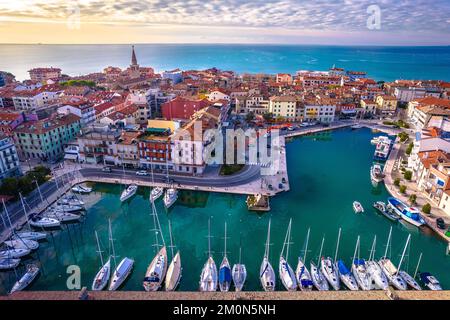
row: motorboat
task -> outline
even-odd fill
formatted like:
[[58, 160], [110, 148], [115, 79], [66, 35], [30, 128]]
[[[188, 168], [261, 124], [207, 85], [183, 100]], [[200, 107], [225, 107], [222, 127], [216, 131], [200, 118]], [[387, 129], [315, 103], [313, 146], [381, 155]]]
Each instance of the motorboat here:
[[167, 251], [165, 246], [163, 246], [152, 260], [147, 269], [143, 283], [144, 289], [148, 292], [153, 291], [157, 291], [161, 286], [167, 271]]
[[351, 291], [355, 291], [359, 290], [358, 284], [351, 271], [347, 268], [345, 264], [342, 260], [338, 260], [336, 263], [336, 267], [335, 267], [338, 271], [340, 279], [345, 286]]
[[356, 125], [352, 125], [351, 128], [353, 130], [361, 129], [362, 127], [362, 125], [358, 124], [354, 124]]
[[178, 198], [178, 190], [173, 188], [168, 188], [170, 189], [167, 189], [164, 195], [163, 201], [164, 201], [165, 208], [168, 209], [175, 203]]
[[12, 235], [11, 239], [15, 239], [34, 240], [36, 241], [46, 239], [47, 235], [47, 234], [43, 232], [25, 231], [18, 231], [20, 232], [16, 232]]
[[9, 248], [20, 249], [25, 249], [34, 250], [38, 249], [39, 245], [39, 243], [38, 242], [34, 240], [20, 239], [15, 239], [11, 240], [4, 241], [4, 242]]
[[211, 254], [211, 250], [210, 237], [211, 239], [210, 230], [210, 218], [208, 221], [208, 258], [203, 267], [200, 278], [199, 286], [199, 290], [203, 292], [213, 292], [217, 290], [218, 280], [218, 274], [216, 265], [213, 258]]
[[110, 279], [111, 267], [111, 259], [109, 258], [106, 263], [102, 266], [96, 275], [93, 281], [92, 286], [92, 290], [95, 291], [100, 291], [104, 289], [107, 285]]
[[427, 272], [423, 272], [419, 274], [419, 277], [424, 286], [431, 290], [435, 291], [439, 291], [443, 289], [442, 288], [439, 282], [431, 273]]
[[27, 287], [32, 283], [39, 273], [40, 269], [35, 265], [31, 264], [27, 266], [27, 270], [25, 274], [15, 283], [10, 292], [10, 294], [14, 293], [15, 292], [24, 290]]
[[225, 222], [224, 251], [224, 255], [223, 259], [219, 268], [219, 287], [221, 292], [228, 292], [231, 286], [232, 279], [231, 270], [230, 264], [227, 255], [227, 225]]
[[85, 186], [81, 185], [77, 185], [73, 187], [70, 189], [74, 192], [78, 193], [87, 194], [91, 192], [92, 192], [92, 188], [90, 187]]
[[381, 201], [378, 201], [374, 203], [373, 206], [377, 211], [387, 218], [392, 221], [398, 221], [400, 217], [396, 214], [391, 211], [386, 205], [387, 204]]
[[268, 292], [275, 291], [275, 273], [273, 268], [269, 260], [270, 240], [270, 236], [271, 220], [269, 220], [267, 237], [266, 240], [264, 257], [260, 267], [260, 281], [262, 286], [264, 290]]
[[369, 290], [373, 290], [372, 289], [371, 279], [369, 274], [367, 271], [366, 264], [364, 259], [354, 259], [352, 265], [352, 272], [355, 279], [361, 289], [365, 291]]
[[381, 165], [377, 164], [375, 164], [371, 166], [370, 173], [371, 180], [374, 185], [378, 184], [378, 183], [382, 182], [385, 176], [381, 167]]
[[181, 259], [180, 252], [177, 252], [173, 258], [167, 270], [165, 284], [165, 290], [168, 291], [174, 291], [177, 287], [180, 281], [182, 268], [181, 267]]
[[386, 277], [378, 263], [374, 260], [370, 260], [366, 261], [366, 269], [370, 276], [372, 284], [372, 288], [374, 289], [383, 290], [387, 290], [389, 285], [389, 283]]
[[12, 269], [16, 268], [19, 264], [21, 260], [17, 258], [16, 259], [12, 258], [3, 258], [1, 259], [0, 260], [0, 270], [5, 270]]
[[422, 289], [415, 279], [405, 271], [400, 269], [399, 274], [403, 280], [407, 283], [407, 285], [415, 290], [422, 290]]
[[398, 215], [404, 220], [413, 225], [419, 227], [426, 224], [425, 220], [421, 217], [420, 211], [416, 208], [407, 206], [407, 205], [400, 200], [392, 197], [388, 198], [388, 206]]
[[329, 283], [334, 290], [339, 290], [340, 288], [340, 281], [338, 273], [338, 271], [335, 267], [331, 258], [330, 257], [324, 258], [326, 257], [322, 257], [321, 260], [321, 269], [322, 273]]
[[151, 190], [149, 198], [150, 202], [153, 202], [160, 198], [163, 194], [164, 192], [164, 188], [160, 187], [155, 187]]
[[[297, 286], [296, 275], [291, 267], [288, 262], [290, 241], [291, 235], [291, 229], [292, 219], [290, 219], [283, 246], [282, 251], [280, 255], [279, 266], [279, 275], [282, 283], [286, 290], [291, 291], [297, 291]], [[286, 253], [286, 255], [283, 254]]]
[[134, 264], [134, 260], [131, 259], [126, 257], [127, 258], [122, 259], [121, 261], [113, 273], [109, 288], [109, 291], [114, 291], [118, 289], [120, 287], [130, 274], [133, 268]]
[[137, 185], [133, 184], [131, 184], [123, 191], [120, 197], [120, 201], [123, 202], [127, 201], [129, 199], [135, 195], [137, 191], [138, 187]]
[[76, 205], [72, 205], [60, 204], [62, 205], [57, 205], [53, 207], [51, 207], [51, 209], [58, 212], [73, 213], [79, 212], [85, 209], [84, 208], [84, 207]]
[[385, 136], [380, 136], [376, 145], [376, 149], [374, 155], [374, 159], [379, 161], [383, 161], [387, 160], [392, 144], [392, 140]]
[[60, 227], [61, 223], [59, 220], [53, 218], [45, 217], [33, 217], [29, 222], [30, 225], [37, 228], [53, 228]]
[[354, 201], [353, 204], [353, 209], [355, 213], [364, 213], [364, 209], [361, 204], [360, 202], [356, 201]]
[[57, 204], [60, 205], [79, 206], [83, 207], [85, 204], [83, 201], [72, 195], [66, 195], [59, 199], [58, 198]]
[[314, 262], [311, 262], [310, 265], [311, 274], [313, 283], [317, 290], [322, 291], [328, 291], [329, 289], [329, 285], [323, 274], [320, 269], [316, 266]]
[[398, 273], [398, 270], [391, 261], [391, 260], [387, 258], [383, 258], [378, 262], [383, 272], [388, 280], [396, 289], [401, 290], [406, 290], [407, 288], [407, 284], [403, 279]]
[[5, 259], [9, 258], [14, 259], [20, 258], [29, 254], [30, 254], [31, 250], [30, 249], [26, 249], [22, 248], [20, 249], [8, 249], [0, 251], [0, 259]]

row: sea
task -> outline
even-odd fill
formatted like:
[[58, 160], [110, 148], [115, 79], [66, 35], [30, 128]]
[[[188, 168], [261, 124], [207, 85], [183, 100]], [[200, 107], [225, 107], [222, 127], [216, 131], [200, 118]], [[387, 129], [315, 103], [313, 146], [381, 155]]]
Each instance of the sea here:
[[[135, 46], [139, 65], [153, 67], [157, 72], [179, 68], [183, 70], [196, 69], [205, 69], [214, 67], [224, 70], [230, 70], [240, 73], [294, 73], [299, 70], [318, 70], [325, 71], [334, 66], [356, 71], [366, 71], [368, 76], [380, 81], [392, 81], [396, 79], [433, 79], [450, 81], [450, 46], [422, 47], [380, 47], [358, 46], [280, 45], [196, 44], [138, 44]], [[64, 74], [75, 76], [101, 71], [108, 66], [117, 66], [125, 69], [131, 62], [131, 44], [109, 45], [57, 45], [35, 44], [26, 45], [2, 44], [0, 48], [0, 70], [12, 72], [20, 81], [28, 78], [28, 70], [35, 67], [46, 67], [51, 66], [61, 68]]]
[[[337, 256], [349, 266], [354, 256], [367, 259], [375, 236], [377, 237], [375, 259], [387, 254], [395, 265], [399, 264], [402, 252], [409, 234], [411, 235], [411, 244], [406, 251], [402, 268], [414, 276], [420, 254], [424, 253], [417, 271], [429, 271], [438, 278], [445, 289], [450, 289], [450, 256], [446, 255], [446, 244], [428, 228], [418, 228], [403, 222], [392, 222], [375, 211], [371, 205], [376, 201], [386, 201], [389, 195], [383, 184], [373, 188], [370, 179], [370, 167], [373, 161], [374, 146], [369, 141], [379, 135], [368, 129], [340, 129], [334, 131], [297, 138], [287, 143], [287, 163], [291, 190], [271, 198], [271, 212], [260, 214], [248, 211], [244, 195], [182, 191], [178, 200], [170, 210], [166, 211], [161, 199], [155, 202], [166, 246], [170, 245], [168, 224], [171, 220], [174, 251], [180, 250], [183, 271], [179, 291], [197, 291], [202, 268], [208, 257], [208, 220], [211, 220], [211, 253], [218, 267], [224, 256], [224, 227], [227, 222], [227, 255], [231, 265], [238, 262], [240, 246], [242, 250], [241, 262], [247, 266], [248, 276], [244, 290], [262, 290], [259, 278], [259, 270], [264, 254], [268, 224], [271, 219], [270, 260], [278, 278], [278, 265], [289, 220], [292, 219], [291, 243], [287, 260], [295, 270], [299, 256], [305, 258], [309, 267], [310, 262], [318, 262], [322, 238], [325, 239], [321, 255], [334, 258], [339, 227], [342, 231]], [[41, 275], [27, 290], [67, 290], [85, 286], [90, 288], [94, 277], [101, 265], [94, 232], [98, 231], [103, 260], [113, 253], [108, 238], [108, 221], [111, 221], [116, 259], [117, 264], [126, 256], [135, 260], [133, 271], [120, 290], [143, 291], [142, 283], [147, 267], [156, 254], [154, 227], [148, 198], [150, 190], [146, 188], [139, 188], [137, 195], [124, 204], [119, 199], [124, 185], [95, 184], [92, 194], [83, 197], [88, 209], [81, 223], [64, 225], [61, 230], [53, 232], [33, 255], [24, 260], [17, 273], [22, 276], [26, 263], [37, 262], [41, 267]], [[4, 293], [11, 288], [17, 275], [10, 271], [0, 273], [0, 293]], [[360, 201], [366, 211], [356, 215], [351, 207], [354, 200]], [[390, 246], [386, 246], [390, 228], [392, 228], [392, 242]], [[360, 249], [355, 251], [358, 235], [361, 239]], [[310, 228], [309, 244], [306, 249], [306, 235]], [[277, 290], [284, 290], [282, 284], [277, 279]], [[169, 260], [172, 252], [168, 248]]]

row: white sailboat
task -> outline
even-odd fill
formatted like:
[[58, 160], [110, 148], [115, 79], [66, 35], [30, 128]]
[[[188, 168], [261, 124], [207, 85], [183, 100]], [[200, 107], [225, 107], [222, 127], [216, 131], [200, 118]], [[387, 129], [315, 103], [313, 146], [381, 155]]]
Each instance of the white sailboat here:
[[172, 229], [170, 219], [169, 222], [169, 227], [170, 245], [172, 260], [167, 270], [165, 284], [165, 291], [175, 291], [180, 281], [182, 272], [180, 252], [178, 250], [174, 257], [174, 249], [172, 233]]
[[84, 207], [77, 205], [62, 204], [58, 204], [58, 205], [51, 207], [51, 208], [53, 211], [69, 213], [78, 213], [83, 210], [84, 210]]
[[97, 251], [99, 255], [101, 263], [101, 267], [94, 279], [92, 285], [92, 290], [95, 291], [100, 291], [104, 289], [108, 283], [110, 279], [111, 267], [111, 257], [109, 256], [107, 261], [108, 262], [104, 263], [97, 232], [96, 230], [95, 233], [97, 243], [98, 251]]
[[[285, 242], [284, 240], [282, 251], [280, 255], [279, 266], [279, 273], [281, 281], [285, 288], [289, 291], [297, 291], [297, 283], [295, 274], [288, 262], [290, 241], [292, 219], [290, 219], [289, 223], [285, 237]], [[285, 250], [286, 248], [286, 256], [284, 256]]]
[[170, 188], [166, 190], [166, 191], [163, 198], [164, 204], [166, 209], [168, 209], [175, 203], [178, 198], [178, 190], [174, 188]]
[[25, 274], [18, 280], [16, 282], [12, 288], [10, 292], [10, 294], [14, 293], [15, 292], [24, 290], [27, 287], [32, 283], [39, 273], [40, 269], [35, 265], [31, 264], [27, 266], [27, 270]]
[[387, 241], [385, 253], [382, 259], [379, 260], [379, 264], [382, 270], [391, 285], [392, 284], [396, 289], [401, 290], [405, 290], [407, 289], [407, 285], [406, 283], [401, 276], [398, 275], [398, 270], [387, 256], [388, 251], [389, 247], [390, 249], [392, 232], [392, 228], [391, 226], [390, 231], [388, 237], [388, 241]]
[[123, 202], [127, 201], [129, 199], [135, 195], [138, 189], [138, 186], [134, 184], [131, 184], [123, 191], [120, 197], [120, 201]]
[[61, 226], [61, 222], [58, 220], [54, 218], [44, 217], [39, 217], [35, 216], [37, 217], [32, 217], [29, 223], [30, 223], [30, 225], [36, 228], [56, 228]]
[[39, 245], [39, 243], [38, 242], [34, 240], [20, 239], [12, 239], [14, 240], [10, 240], [4, 241], [4, 244], [10, 248], [19, 249], [25, 249], [34, 250], [38, 249]]
[[334, 260], [335, 269], [339, 277], [342, 282], [348, 289], [352, 291], [356, 291], [360, 289], [359, 288], [355, 278], [354, 277], [351, 271], [348, 269], [343, 260], [337, 260], [338, 251], [340, 242], [341, 230], [339, 227], [339, 231], [337, 244], [335, 253]]
[[12, 258], [15, 259], [23, 257], [29, 254], [30, 254], [31, 250], [30, 249], [26, 249], [20, 248], [22, 249], [8, 249], [0, 251], [0, 259]]
[[117, 266], [116, 262], [116, 258], [114, 246], [114, 241], [112, 233], [111, 223], [109, 219], [109, 229], [111, 246], [113, 255], [114, 263], [116, 267], [112, 275], [109, 287], [109, 291], [115, 291], [120, 287], [130, 274], [133, 268], [134, 264], [134, 260], [127, 257], [121, 260], [121, 261]]
[[79, 206], [84, 207], [85, 203], [81, 200], [79, 199], [73, 194], [71, 195], [67, 194], [65, 195], [59, 199], [58, 198], [57, 204], [60, 205]]
[[[360, 246], [360, 236], [358, 236], [357, 239], [354, 255], [352, 261], [352, 265], [351, 270], [360, 288], [365, 291], [370, 290], [372, 290], [372, 285], [370, 276], [368, 272], [367, 272], [365, 260], [359, 258]], [[358, 258], [355, 257], [358, 252]]]
[[224, 247], [224, 256], [219, 269], [219, 287], [221, 292], [228, 292], [230, 288], [232, 280], [231, 270], [227, 255], [227, 225], [225, 221], [225, 226]]
[[73, 187], [70, 189], [74, 192], [78, 193], [87, 194], [91, 192], [92, 192], [92, 188], [90, 187], [85, 186], [81, 185], [77, 185]]
[[218, 276], [217, 267], [211, 254], [210, 237], [211, 239], [210, 230], [210, 218], [208, 224], [208, 258], [206, 262], [203, 267], [200, 279], [200, 291], [205, 292], [212, 292], [217, 290], [218, 280]]
[[275, 273], [272, 266], [269, 261], [270, 237], [271, 220], [269, 220], [268, 230], [265, 248], [265, 251], [262, 263], [260, 269], [260, 279], [262, 286], [265, 291], [275, 291]]
[[299, 256], [296, 271], [296, 276], [297, 282], [301, 291], [311, 291], [313, 287], [313, 282], [310, 274], [305, 264], [306, 260], [306, 256], [308, 248], [310, 229], [308, 229], [306, 240], [305, 249], [304, 253], [303, 258]]
[[81, 217], [80, 215], [75, 214], [67, 212], [57, 211], [51, 209], [47, 209], [43, 214], [42, 217], [44, 217], [58, 220], [58, 221], [63, 223], [65, 222], [69, 223], [70, 222], [75, 222], [80, 221]]
[[[312, 279], [313, 283], [317, 290], [322, 291], [328, 291], [329, 289], [329, 285], [321, 270], [316, 265], [312, 260], [310, 263], [310, 267]], [[319, 262], [321, 257], [323, 246], [325, 238], [323, 236], [322, 240], [319, 255]]]
[[154, 257], [147, 269], [143, 283], [144, 288], [147, 292], [159, 290], [166, 274], [168, 261], [167, 252], [164, 239], [160, 225], [159, 220], [154, 202], [151, 202], [153, 222], [154, 224], [155, 244], [154, 245], [157, 250], [160, 246], [158, 237], [161, 236], [162, 244], [161, 248]]
[[[21, 239], [26, 240], [34, 240], [36, 241], [46, 239], [47, 234], [43, 232], [25, 231], [15, 231], [13, 230], [13, 232], [10, 238], [12, 240], [17, 240]], [[12, 229], [12, 223], [10, 219], [9, 213], [4, 201], [3, 199], [2, 202], [6, 216]], [[29, 224], [28, 216], [26, 215], [26, 211], [24, 206], [23, 206], [26, 217], [27, 223], [29, 228], [31, 229], [30, 225]], [[2, 219], [6, 228], [6, 223], [3, 219], [3, 215]], [[23, 205], [23, 201], [21, 197], [22, 203]]]
[[19, 259], [7, 258], [4, 258], [0, 259], [0, 270], [5, 270], [12, 269], [16, 268], [19, 264], [21, 260]]
[[337, 268], [336, 267], [336, 261], [339, 245], [341, 232], [341, 228], [339, 228], [338, 237], [336, 246], [335, 257], [333, 261], [330, 257], [321, 257], [321, 270], [323, 274], [331, 286], [334, 290], [339, 290], [340, 288], [340, 280]]
[[[151, 190], [149, 198], [150, 203], [151, 202], [153, 202], [160, 198], [163, 194], [164, 192], [164, 188], [160, 187], [153, 187]], [[151, 173], [152, 185], [154, 185], [154, 179], [153, 168], [153, 164], [151, 163], [150, 165], [151, 169]]]
[[414, 278], [405, 271], [401, 269], [404, 258], [406, 251], [409, 246], [411, 235], [408, 235], [408, 236], [402, 255], [400, 262], [398, 266], [398, 275], [405, 281], [408, 286], [416, 290], [422, 290], [422, 289], [418, 283], [416, 282]]
[[247, 275], [246, 265], [241, 263], [242, 248], [240, 245], [239, 252], [239, 258], [238, 263], [233, 265], [232, 272], [232, 276], [234, 285], [237, 292], [242, 291], [242, 289], [245, 283]]
[[377, 238], [375, 234], [370, 253], [369, 258], [366, 262], [366, 269], [370, 276], [372, 284], [372, 288], [374, 289], [383, 290], [387, 290], [389, 285], [389, 283], [386, 277], [378, 263], [374, 260], [376, 248], [376, 240]]

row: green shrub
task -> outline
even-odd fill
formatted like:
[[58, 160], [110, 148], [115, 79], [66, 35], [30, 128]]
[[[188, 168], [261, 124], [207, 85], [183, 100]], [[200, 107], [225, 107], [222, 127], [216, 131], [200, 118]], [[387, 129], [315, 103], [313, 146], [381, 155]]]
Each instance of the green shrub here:
[[414, 148], [414, 144], [412, 141], [408, 146], [405, 152], [408, 156], [409, 155], [412, 153], [413, 146]]
[[404, 172], [404, 177], [407, 181], [411, 181], [412, 177], [412, 171], [407, 170], [407, 171]]
[[414, 194], [412, 194], [411, 196], [410, 194], [409, 200], [412, 205], [416, 204], [417, 198], [418, 197]]
[[399, 189], [400, 192], [404, 194], [406, 193], [407, 187], [405, 185], [401, 185]]
[[394, 181], [394, 185], [398, 187], [400, 186], [400, 178], [396, 178]]
[[426, 203], [422, 208], [422, 212], [426, 214], [430, 214], [431, 212], [431, 205], [428, 203]]

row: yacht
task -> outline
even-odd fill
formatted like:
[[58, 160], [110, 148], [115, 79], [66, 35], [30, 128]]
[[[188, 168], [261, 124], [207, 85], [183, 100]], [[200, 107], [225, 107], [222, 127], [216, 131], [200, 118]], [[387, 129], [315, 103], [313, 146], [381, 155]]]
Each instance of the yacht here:
[[135, 195], [137, 191], [138, 187], [137, 185], [133, 184], [131, 184], [123, 191], [120, 197], [120, 201], [123, 202], [127, 201], [129, 199]]
[[160, 198], [163, 194], [164, 192], [164, 188], [160, 187], [155, 187], [151, 190], [149, 198], [150, 202], [153, 202]]
[[25, 249], [34, 250], [38, 249], [39, 245], [39, 243], [38, 242], [34, 240], [20, 239], [14, 239], [12, 240], [8, 240], [4, 242], [9, 248], [20, 249]]
[[428, 272], [423, 272], [419, 274], [420, 279], [424, 286], [425, 286], [429, 289], [434, 291], [438, 291], [442, 290], [442, 288], [439, 282], [433, 275]]
[[34, 240], [36, 241], [46, 239], [47, 235], [47, 234], [43, 232], [23, 231], [18, 231], [20, 232], [16, 232], [12, 235], [11, 239], [15, 239]]
[[355, 291], [359, 290], [358, 284], [351, 271], [346, 267], [345, 263], [341, 260], [338, 260], [336, 264], [336, 268], [338, 271], [340, 279], [349, 290]]
[[165, 291], [174, 291], [177, 287], [180, 281], [182, 273], [181, 256], [179, 250], [174, 256], [174, 247], [172, 233], [171, 221], [169, 219], [169, 227], [170, 245], [172, 260], [167, 270], [165, 282]]
[[383, 258], [378, 262], [383, 272], [388, 280], [396, 289], [401, 290], [405, 290], [407, 289], [407, 285], [403, 278], [398, 274], [398, 270], [391, 261], [391, 260], [387, 258]]
[[100, 257], [101, 265], [101, 267], [94, 279], [92, 285], [92, 290], [95, 291], [100, 291], [104, 289], [108, 283], [110, 279], [111, 267], [111, 257], [109, 257], [106, 263], [104, 263], [103, 258], [102, 252], [100, 247], [100, 243], [99, 243], [97, 231], [95, 231], [95, 234], [97, 243], [98, 251], [97, 251]]
[[211, 250], [210, 239], [211, 238], [210, 231], [210, 218], [208, 224], [208, 258], [203, 267], [200, 278], [199, 287], [200, 291], [205, 292], [213, 292], [217, 290], [218, 280], [218, 274], [216, 265], [213, 258], [211, 254]]
[[58, 205], [64, 205], [75, 206], [79, 206], [83, 207], [85, 204], [84, 202], [73, 195], [66, 195], [59, 199], [57, 202]]
[[161, 286], [167, 271], [167, 262], [168, 260], [166, 247], [164, 245], [154, 258], [148, 267], [145, 276], [143, 284], [145, 291], [149, 292], [152, 291], [157, 291]]
[[297, 282], [301, 291], [311, 291], [313, 287], [314, 284], [312, 280], [311, 275], [306, 266], [304, 262], [306, 261], [306, 256], [308, 248], [310, 232], [310, 231], [309, 227], [308, 230], [306, 240], [305, 249], [302, 257], [299, 256], [296, 271], [296, 276]]
[[270, 236], [271, 220], [269, 220], [268, 231], [266, 240], [264, 257], [260, 267], [260, 278], [261, 284], [264, 290], [267, 291], [275, 291], [275, 273], [271, 264], [269, 260], [270, 242]]
[[391, 147], [392, 144], [392, 140], [385, 136], [380, 136], [376, 145], [376, 149], [374, 155], [374, 159], [379, 161], [383, 161], [387, 160]]
[[88, 187], [80, 185], [77, 185], [71, 188], [72, 191], [78, 193], [83, 193], [88, 194], [88, 193], [92, 192], [92, 188], [90, 187]]
[[387, 279], [379, 265], [376, 260], [369, 260], [367, 261], [366, 262], [366, 269], [370, 276], [372, 283], [372, 288], [380, 290], [387, 290], [389, 285], [389, 283]]
[[239, 261], [238, 263], [233, 265], [232, 272], [232, 277], [236, 292], [242, 291], [242, 289], [245, 283], [247, 275], [246, 265], [241, 263], [241, 248], [240, 246], [239, 253]]
[[329, 286], [327, 281], [323, 275], [320, 269], [311, 261], [311, 274], [313, 283], [317, 290], [322, 291], [327, 291], [329, 290]]
[[322, 257], [321, 260], [321, 269], [322, 273], [334, 290], [339, 290], [340, 288], [340, 282], [339, 278], [338, 271], [335, 267], [331, 258], [330, 257], [324, 258], [326, 257]]
[[52, 209], [55, 211], [63, 212], [68, 213], [76, 213], [81, 211], [85, 209], [81, 206], [75, 205], [59, 204], [61, 205], [57, 205], [51, 208]]
[[31, 264], [27, 266], [27, 272], [17, 281], [16, 282], [10, 292], [10, 294], [15, 293], [13, 292], [21, 291], [27, 287], [32, 283], [39, 273], [40, 269], [35, 265]]
[[381, 167], [379, 164], [375, 164], [371, 166], [370, 173], [371, 180], [374, 185], [376, 185], [381, 182], [382, 182], [385, 176]]
[[419, 227], [426, 224], [425, 220], [421, 217], [420, 212], [417, 208], [407, 206], [407, 205], [400, 200], [392, 197], [391, 197], [389, 198], [388, 199], [388, 207], [390, 208], [399, 216], [404, 220], [413, 225]]
[[53, 218], [45, 217], [33, 217], [29, 222], [30, 225], [37, 228], [54, 228], [59, 227], [61, 226], [61, 222], [58, 220]]
[[0, 260], [0, 270], [5, 270], [12, 269], [16, 268], [19, 264], [21, 260], [17, 258], [18, 259], [10, 258], [3, 258], [1, 259]]
[[420, 286], [412, 276], [405, 271], [401, 270], [400, 272], [399, 270], [399, 274], [403, 280], [407, 283], [407, 285], [415, 290], [422, 290], [422, 288]]
[[290, 219], [283, 246], [282, 251], [280, 255], [279, 266], [279, 274], [281, 281], [285, 288], [289, 291], [297, 291], [297, 286], [296, 275], [291, 267], [288, 262], [291, 233], [291, 229], [292, 219]]
[[8, 258], [15, 259], [20, 258], [29, 254], [30, 254], [31, 250], [30, 249], [26, 249], [22, 248], [20, 249], [9, 249], [0, 251], [0, 259], [4, 259]]
[[118, 289], [130, 274], [133, 268], [134, 262], [135, 261], [129, 258], [124, 258], [122, 260], [114, 271], [110, 284], [109, 289], [109, 291], [114, 291]]
[[46, 211], [45, 211], [43, 215], [43, 217], [49, 218], [53, 218], [59, 221], [60, 222], [75, 222], [80, 220], [80, 215], [75, 214], [61, 211], [57, 211], [50, 209]]
[[365, 291], [367, 290], [371, 290], [372, 289], [371, 280], [369, 273], [367, 271], [366, 265], [364, 259], [354, 259], [353, 261], [352, 268], [352, 272], [360, 288]]
[[364, 213], [364, 209], [361, 204], [360, 202], [356, 201], [354, 201], [353, 204], [353, 209], [355, 213]]
[[167, 189], [164, 195], [163, 201], [166, 208], [167, 209], [168, 209], [175, 203], [178, 198], [178, 190], [173, 188], [168, 188], [170, 189]]
[[227, 224], [225, 223], [224, 252], [224, 256], [219, 269], [219, 287], [221, 292], [228, 292], [230, 288], [232, 280], [232, 277], [230, 264], [227, 255]]

